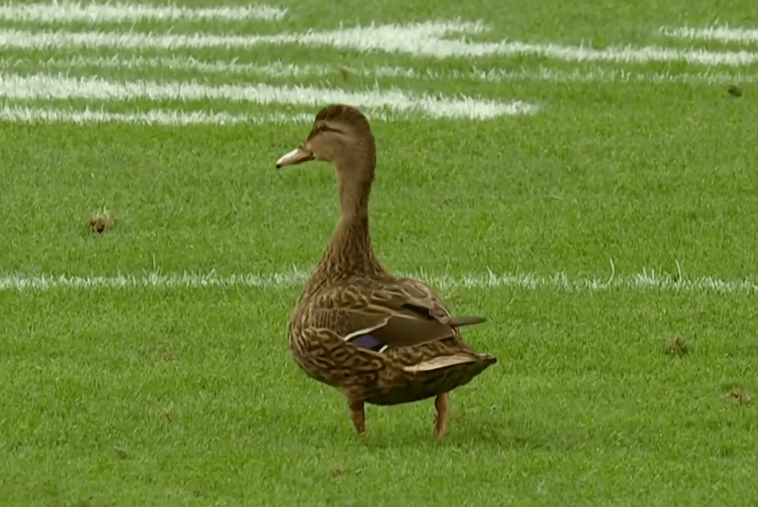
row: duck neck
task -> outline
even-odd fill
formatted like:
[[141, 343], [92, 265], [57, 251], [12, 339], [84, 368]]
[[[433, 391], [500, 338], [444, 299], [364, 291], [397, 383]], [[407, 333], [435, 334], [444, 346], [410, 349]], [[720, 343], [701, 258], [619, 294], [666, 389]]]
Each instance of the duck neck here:
[[353, 275], [369, 275], [383, 273], [383, 269], [373, 253], [370, 235], [368, 206], [371, 187], [373, 181], [375, 161], [374, 157], [367, 154], [357, 155], [358, 154], [336, 160], [335, 165], [339, 185], [341, 212], [339, 223], [328, 246], [324, 257], [318, 269], [331, 278]]

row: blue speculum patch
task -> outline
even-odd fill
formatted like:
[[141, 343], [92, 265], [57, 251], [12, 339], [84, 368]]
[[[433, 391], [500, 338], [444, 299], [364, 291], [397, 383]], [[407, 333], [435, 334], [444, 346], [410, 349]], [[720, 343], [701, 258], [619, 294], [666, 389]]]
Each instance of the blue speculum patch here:
[[365, 335], [360, 335], [349, 341], [355, 345], [364, 348], [370, 349], [375, 351], [379, 351], [385, 344], [378, 340], [371, 334], [363, 334]]

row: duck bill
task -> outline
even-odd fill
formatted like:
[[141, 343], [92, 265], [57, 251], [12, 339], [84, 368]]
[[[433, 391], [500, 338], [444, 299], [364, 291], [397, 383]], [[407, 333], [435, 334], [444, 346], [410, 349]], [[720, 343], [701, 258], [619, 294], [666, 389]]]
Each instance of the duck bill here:
[[314, 159], [313, 153], [302, 146], [286, 154], [277, 160], [276, 167], [280, 168], [293, 165], [312, 160]]

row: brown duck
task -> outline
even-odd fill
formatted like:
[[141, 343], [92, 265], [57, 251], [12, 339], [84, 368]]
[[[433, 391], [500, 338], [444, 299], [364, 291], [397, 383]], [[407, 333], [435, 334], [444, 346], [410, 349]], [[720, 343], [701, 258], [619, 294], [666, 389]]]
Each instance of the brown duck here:
[[288, 332], [289, 344], [296, 362], [308, 376], [339, 389], [348, 399], [353, 423], [359, 435], [365, 432], [364, 404], [393, 405], [436, 397], [436, 433], [440, 438], [448, 429], [449, 391], [468, 382], [496, 361], [494, 357], [478, 354], [461, 339], [458, 327], [484, 322], [480, 317], [453, 317], [434, 293], [419, 281], [389, 275], [375, 256], [370, 241], [368, 203], [375, 167], [375, 142], [366, 117], [353, 106], [333, 105], [320, 111], [304, 144], [279, 159], [277, 168], [315, 160], [329, 161], [336, 169], [341, 205], [340, 220], [322, 259], [315, 269], [292, 315]]

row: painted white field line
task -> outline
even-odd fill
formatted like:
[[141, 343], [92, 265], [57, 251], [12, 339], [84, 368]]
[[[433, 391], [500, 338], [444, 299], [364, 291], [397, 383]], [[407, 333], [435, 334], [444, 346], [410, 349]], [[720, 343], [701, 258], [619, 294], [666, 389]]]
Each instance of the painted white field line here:
[[[0, 110], [0, 122], [21, 123], [72, 123], [76, 124], [99, 123], [113, 123], [180, 126], [193, 125], [233, 125], [242, 123], [261, 124], [274, 124], [301, 123], [309, 125], [313, 123], [313, 113], [281, 113], [277, 112], [266, 114], [233, 114], [224, 112], [202, 111], [188, 111], [165, 109], [153, 109], [125, 113], [108, 111], [104, 108], [96, 109], [88, 107], [84, 109], [64, 108], [44, 108], [5, 104]], [[370, 120], [386, 121], [397, 119], [381, 112], [366, 113]]]
[[433, 118], [459, 118], [486, 119], [504, 115], [530, 114], [536, 112], [537, 107], [520, 101], [502, 102], [486, 99], [477, 99], [464, 96], [454, 99], [418, 94], [414, 95], [399, 89], [354, 91], [306, 86], [277, 86], [260, 83], [248, 85], [210, 85], [193, 82], [157, 82], [140, 80], [124, 82], [111, 81], [96, 77], [73, 78], [62, 74], [56, 75], [38, 74], [34, 75], [0, 74], [0, 97], [12, 99], [79, 99], [113, 101], [122, 101], [138, 99], [159, 100], [225, 100], [258, 104], [289, 104], [315, 106], [327, 103], [346, 103], [371, 109], [380, 109], [384, 108], [403, 113], [421, 113]]
[[[758, 82], [758, 74], [746, 74], [715, 71], [689, 72], [679, 73], [667, 71], [640, 72], [626, 69], [605, 69], [601, 68], [577, 69], [567, 71], [541, 66], [530, 68], [474, 68], [470, 70], [422, 68], [391, 66], [375, 66], [377, 67], [343, 68], [350, 74], [367, 78], [400, 78], [437, 81], [444, 80], [471, 80], [491, 82], [520, 81], [544, 81], [558, 83], [585, 82], [602, 83], [629, 82], [713, 84]], [[48, 69], [99, 68], [138, 70], [150, 69], [166, 71], [188, 71], [209, 74], [228, 74], [277, 78], [324, 77], [338, 76], [343, 72], [339, 66], [288, 63], [280, 61], [264, 63], [242, 63], [237, 60], [198, 60], [191, 56], [153, 57], [136, 56], [126, 57], [121, 55], [105, 56], [77, 56], [70, 57], [37, 59], [9, 58], [0, 58], [0, 67], [4, 69], [37, 67], [42, 66]]]
[[85, 22], [89, 23], [153, 21], [203, 21], [214, 20], [231, 21], [255, 19], [269, 21], [275, 21], [283, 18], [288, 10], [266, 5], [233, 6], [225, 7], [192, 7], [173, 4], [163, 5], [155, 5], [147, 3], [127, 3], [123, 2], [103, 3], [85, 3], [64, 1], [60, 2], [30, 3], [24, 2], [7, 2], [0, 5], [0, 19], [8, 21], [57, 22]]
[[441, 58], [459, 57], [466, 58], [495, 55], [545, 58], [573, 62], [610, 62], [621, 63], [686, 62], [691, 64], [737, 66], [750, 65], [758, 61], [758, 53], [745, 51], [710, 51], [696, 48], [682, 49], [653, 46], [637, 47], [628, 46], [597, 49], [587, 46], [574, 46], [549, 43], [534, 43], [502, 40], [498, 42], [476, 42], [460, 37], [456, 39], [446, 38], [452, 35], [476, 34], [485, 31], [484, 25], [477, 23], [445, 22], [425, 22], [405, 25], [387, 25], [336, 29], [328, 31], [315, 31], [269, 35], [222, 35], [202, 33], [184, 34], [168, 34], [136, 32], [111, 32], [95, 31], [83, 32], [18, 30], [10, 28], [0, 30], [0, 48], [39, 49], [73, 49], [83, 47], [117, 49], [163, 49], [167, 50], [212, 48], [247, 49], [260, 45], [289, 45], [322, 46], [366, 52], [377, 51]]
[[143, 125], [160, 125], [177, 126], [200, 125], [215, 125], [220, 126], [244, 123], [255, 124], [281, 124], [297, 122], [310, 124], [313, 118], [313, 114], [293, 114], [277, 113], [250, 115], [244, 114], [232, 114], [224, 112], [200, 111], [184, 111], [160, 109], [125, 113], [119, 112], [110, 112], [103, 109], [60, 109], [13, 106], [6, 104], [0, 110], [0, 122], [19, 123], [69, 123], [78, 124], [101, 123], [117, 123]]
[[758, 42], [758, 29], [754, 28], [732, 28], [725, 26], [701, 28], [687, 27], [664, 27], [659, 30], [662, 35], [674, 38], [701, 40], [713, 40], [723, 42], [731, 42], [754, 43]]
[[[530, 290], [545, 288], [565, 291], [598, 292], [616, 289], [639, 291], [743, 293], [758, 293], [758, 284], [753, 279], [725, 280], [714, 277], [683, 278], [677, 279], [669, 275], [645, 270], [643, 272], [627, 276], [617, 276], [610, 278], [570, 278], [563, 273], [546, 276], [532, 273], [506, 273], [500, 274], [490, 271], [484, 273], [459, 276], [430, 274], [423, 272], [400, 274], [422, 280], [439, 289], [472, 288], [484, 289], [515, 288]], [[166, 274], [154, 272], [137, 275], [123, 274], [112, 276], [36, 275], [21, 273], [0, 273], [0, 291], [44, 291], [58, 289], [89, 290], [98, 289], [119, 289], [124, 290], [144, 288], [151, 289], [222, 288], [226, 289], [251, 288], [275, 290], [300, 287], [309, 279], [310, 271], [294, 268], [291, 272], [264, 274], [240, 274], [221, 276], [212, 273], [180, 273]]]
[[[442, 80], [471, 80], [500, 83], [510, 81], [542, 81], [554, 83], [614, 83], [618, 82], [629, 83], [657, 83], [721, 84], [737, 82], [744, 83], [758, 81], [758, 74], [748, 74], [711, 71], [678, 73], [667, 71], [638, 72], [625, 69], [607, 69], [599, 68], [562, 70], [545, 67], [507, 69], [501, 68], [482, 69], [476, 68], [466, 71], [451, 69], [440, 70], [427, 68], [417, 69], [406, 67], [385, 67], [352, 69], [346, 67], [347, 71], [366, 77], [419, 79], [435, 81]], [[338, 73], [338, 69], [326, 67], [322, 73], [319, 69], [311, 75], [332, 75]], [[268, 67], [260, 74], [278, 78], [275, 68]], [[281, 74], [286, 75], [288, 68]]]

